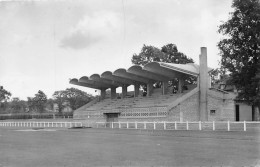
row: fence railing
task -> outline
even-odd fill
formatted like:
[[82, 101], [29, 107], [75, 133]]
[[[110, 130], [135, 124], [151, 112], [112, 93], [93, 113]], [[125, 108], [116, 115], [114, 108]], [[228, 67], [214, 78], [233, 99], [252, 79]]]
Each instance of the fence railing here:
[[0, 122], [0, 127], [43, 127], [41, 128], [46, 127], [64, 128], [63, 127], [65, 128], [80, 127], [84, 126], [82, 122], [35, 122], [31, 121], [33, 122]]
[[260, 122], [250, 122], [246, 121], [240, 122], [232, 122], [228, 121], [224, 122], [214, 122], [216, 121], [210, 122], [191, 122], [185, 121], [187, 122], [97, 122], [93, 125], [91, 126], [98, 128], [108, 128], [117, 129], [115, 128], [122, 129], [138, 129], [159, 130], [198, 130], [219, 131], [240, 131], [255, 130], [259, 130], [260, 132]]
[[43, 122], [45, 121], [38, 122], [32, 121], [28, 121], [20, 122], [13, 121], [9, 122], [0, 122], [0, 127], [54, 127], [58, 128], [85, 127], [101, 128], [124, 129], [136, 129], [159, 130], [193, 130], [216, 131], [250, 131], [255, 130], [260, 132], [260, 122], [251, 122], [247, 121], [239, 122], [232, 122], [228, 121], [224, 122], [200, 122], [202, 121], [196, 122], [168, 122], [96, 122], [92, 123], [83, 121], [81, 122]]

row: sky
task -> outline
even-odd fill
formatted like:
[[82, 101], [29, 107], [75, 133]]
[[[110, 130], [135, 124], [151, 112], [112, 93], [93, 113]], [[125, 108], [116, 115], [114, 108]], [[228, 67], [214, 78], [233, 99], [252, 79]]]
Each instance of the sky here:
[[120, 0], [80, 0], [76, 1], [68, 0], [46, 1], [0, 1], [0, 83], [4, 88], [12, 93], [12, 97], [18, 97], [24, 100], [28, 97], [32, 97], [41, 89], [50, 99], [54, 91], [63, 90], [67, 88], [74, 87], [82, 90], [94, 95], [96, 90], [69, 84], [69, 79], [85, 76], [89, 76], [96, 73], [101, 74], [105, 71], [113, 71], [119, 68], [128, 68], [132, 65], [131, 62], [132, 55], [140, 52], [143, 45], [151, 45], [160, 48], [164, 45], [172, 43], [177, 45], [178, 50], [194, 60], [198, 65], [199, 61], [200, 47], [207, 47], [208, 53], [208, 66], [214, 68], [219, 67], [218, 61], [220, 60], [219, 51], [216, 45], [219, 40], [223, 38], [218, 32], [218, 26], [229, 18], [229, 14], [232, 10], [231, 6], [232, 0]]

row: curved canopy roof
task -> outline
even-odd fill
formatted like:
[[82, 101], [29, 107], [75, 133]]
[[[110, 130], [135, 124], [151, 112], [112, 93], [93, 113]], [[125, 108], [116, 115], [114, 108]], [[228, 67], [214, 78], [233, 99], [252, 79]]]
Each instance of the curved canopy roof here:
[[[70, 80], [70, 84], [78, 85], [95, 89], [101, 89], [114, 88], [125, 85], [140, 84], [144, 83], [145, 84], [152, 82], [161, 81], [165, 81], [170, 80], [174, 78], [184, 77], [185, 75], [194, 76], [199, 76], [199, 65], [191, 63], [187, 64], [178, 64], [159, 62], [152, 62], [147, 64], [143, 67], [136, 65], [131, 66], [129, 69], [120, 68], [114, 71], [115, 72], [106, 71], [100, 75], [98, 74], [94, 74], [89, 77], [85, 76], [81, 77], [79, 80], [74, 78]], [[212, 69], [208, 67], [208, 72], [212, 71]]]

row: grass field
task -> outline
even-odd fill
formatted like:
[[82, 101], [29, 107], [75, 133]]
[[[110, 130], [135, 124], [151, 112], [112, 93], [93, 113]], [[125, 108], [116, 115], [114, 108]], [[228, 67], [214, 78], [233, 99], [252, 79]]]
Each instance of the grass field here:
[[7, 166], [31, 167], [42, 166], [66, 166], [70, 167], [79, 166], [256, 166], [260, 166], [260, 134], [257, 132], [229, 132], [195, 131], [163, 131], [104, 129], [93, 129], [89, 128], [79, 129], [46, 129], [32, 130], [27, 128], [7, 127], [0, 127], [0, 167]]

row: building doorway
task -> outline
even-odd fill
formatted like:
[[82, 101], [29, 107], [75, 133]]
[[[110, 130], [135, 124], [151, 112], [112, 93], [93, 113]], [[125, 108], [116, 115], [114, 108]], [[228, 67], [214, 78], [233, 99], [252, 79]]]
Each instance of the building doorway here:
[[106, 113], [106, 127], [108, 127], [112, 128], [112, 122], [118, 122], [118, 117], [119, 113]]
[[118, 122], [118, 117], [119, 113], [106, 113], [107, 118], [106, 121], [109, 122]]
[[237, 113], [235, 113], [236, 121], [239, 121], [239, 105], [236, 105], [236, 107], [235, 112]]

